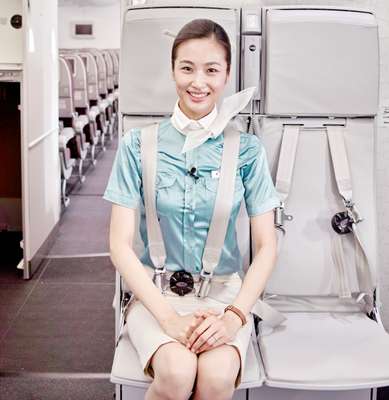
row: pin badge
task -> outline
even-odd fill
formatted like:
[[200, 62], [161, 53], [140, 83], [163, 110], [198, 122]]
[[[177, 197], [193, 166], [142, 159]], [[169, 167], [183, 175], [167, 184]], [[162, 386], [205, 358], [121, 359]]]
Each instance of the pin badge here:
[[215, 171], [211, 171], [211, 175], [212, 179], [218, 179], [220, 176], [220, 171], [218, 170], [213, 170]]

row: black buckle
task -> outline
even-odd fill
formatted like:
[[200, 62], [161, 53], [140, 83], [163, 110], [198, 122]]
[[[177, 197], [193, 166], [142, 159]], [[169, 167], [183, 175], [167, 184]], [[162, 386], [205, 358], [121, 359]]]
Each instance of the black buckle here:
[[193, 291], [194, 286], [194, 282], [193, 277], [189, 272], [183, 271], [176, 271], [171, 275], [169, 283], [171, 291], [179, 295], [179, 296], [183, 296]]
[[343, 211], [345, 212], [340, 212], [334, 215], [331, 221], [332, 226], [335, 231], [339, 234], [347, 234], [351, 232], [352, 232], [352, 226], [354, 222], [353, 219], [347, 211]]

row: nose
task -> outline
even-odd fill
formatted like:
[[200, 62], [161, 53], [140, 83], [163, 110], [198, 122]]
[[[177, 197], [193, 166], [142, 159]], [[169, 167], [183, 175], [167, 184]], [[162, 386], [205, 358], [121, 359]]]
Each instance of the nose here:
[[201, 71], [197, 71], [193, 77], [193, 79], [191, 85], [194, 89], [202, 90], [202, 89], [206, 88], [207, 84], [206, 82], [206, 78], [205, 74]]

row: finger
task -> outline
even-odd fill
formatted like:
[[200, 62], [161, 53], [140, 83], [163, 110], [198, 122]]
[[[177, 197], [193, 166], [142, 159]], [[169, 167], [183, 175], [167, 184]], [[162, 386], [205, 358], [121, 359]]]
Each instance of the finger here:
[[193, 343], [197, 340], [199, 336], [201, 336], [204, 331], [206, 331], [213, 322], [215, 317], [209, 317], [203, 321], [200, 325], [196, 327], [189, 338], [187, 347], [190, 348], [192, 347]]
[[[204, 344], [197, 352], [197, 354], [207, 351], [220, 346], [228, 342], [229, 341], [227, 337], [223, 337], [216, 339], [211, 345], [209, 344]], [[212, 336], [215, 337], [215, 336], [216, 335]]]
[[185, 329], [185, 335], [187, 339], [189, 339], [193, 333], [194, 330], [203, 322], [205, 318], [194, 317], [191, 322]]
[[200, 335], [190, 348], [191, 351], [196, 352], [205, 344], [207, 344], [212, 345], [214, 341], [213, 336], [218, 333], [219, 328], [218, 324], [213, 324], [205, 331]]

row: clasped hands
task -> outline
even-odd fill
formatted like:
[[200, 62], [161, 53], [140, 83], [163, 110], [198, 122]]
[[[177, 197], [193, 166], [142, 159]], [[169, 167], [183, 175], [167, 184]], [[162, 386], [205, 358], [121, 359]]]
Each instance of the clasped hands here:
[[191, 351], [196, 354], [204, 352], [233, 340], [242, 325], [240, 318], [232, 312], [219, 313], [211, 308], [206, 310], [199, 310], [190, 314], [181, 316], [177, 315], [167, 321], [164, 327], [165, 332], [170, 336], [173, 337], [183, 344]]

